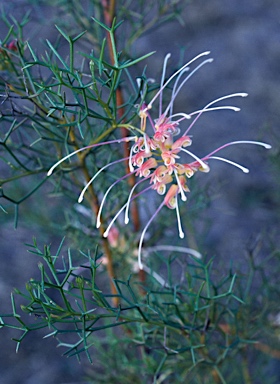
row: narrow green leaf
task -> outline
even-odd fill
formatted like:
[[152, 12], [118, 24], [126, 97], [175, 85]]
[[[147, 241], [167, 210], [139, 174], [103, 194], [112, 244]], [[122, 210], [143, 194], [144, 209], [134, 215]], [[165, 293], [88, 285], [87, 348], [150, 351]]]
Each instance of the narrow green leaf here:
[[110, 32], [111, 30], [110, 28], [100, 21], [93, 17], [91, 18], [99, 25], [107, 31]]
[[141, 57], [129, 62], [127, 62], [119, 66], [118, 68], [121, 69], [127, 68], [131, 66], [136, 64], [141, 61], [144, 60], [155, 53], [157, 51], [152, 51], [154, 52], [151, 52], [145, 55], [141, 56]]
[[101, 76], [103, 71], [103, 64], [102, 66], [104, 54], [106, 42], [106, 38], [104, 38], [102, 42], [102, 44], [100, 52], [98, 67], [99, 71], [99, 75]]
[[69, 72], [70, 70], [66, 63], [62, 58], [57, 51], [53, 46], [49, 40], [46, 40], [47, 43], [49, 47], [54, 54], [59, 60], [65, 68], [65, 70], [66, 68]]
[[34, 62], [37, 62], [38, 60], [38, 59], [35, 53], [30, 45], [28, 41], [26, 42], [28, 43], [26, 43], [33, 58]]
[[86, 30], [82, 32], [74, 38], [72, 38], [72, 41], [75, 42], [83, 36], [87, 31]]
[[9, 30], [6, 36], [2, 42], [2, 46], [6, 46], [5, 45], [9, 39], [13, 31], [14, 27], [12, 24], [9, 28]]
[[56, 28], [65, 39], [70, 43], [71, 39], [70, 38], [61, 28], [56, 25], [55, 26]]

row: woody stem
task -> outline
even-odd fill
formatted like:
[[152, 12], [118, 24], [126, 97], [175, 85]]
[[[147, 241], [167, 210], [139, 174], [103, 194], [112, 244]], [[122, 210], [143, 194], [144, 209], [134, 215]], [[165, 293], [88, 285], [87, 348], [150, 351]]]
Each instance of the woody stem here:
[[[117, 295], [117, 291], [112, 279], [116, 278], [114, 270], [111, 250], [107, 239], [103, 237], [105, 230], [102, 224], [99, 229], [102, 240], [103, 249], [106, 256], [108, 262], [107, 262], [106, 266], [109, 278], [110, 278], [110, 285], [112, 295]], [[94, 213], [97, 218], [99, 207], [99, 202], [96, 194], [92, 185], [90, 185], [88, 189], [88, 197], [86, 197], [91, 207], [91, 209]], [[86, 182], [90, 181], [90, 176], [87, 168], [85, 164], [85, 160], [82, 154], [78, 153], [77, 155], [79, 159]], [[75, 144], [75, 133], [71, 130], [69, 135], [71, 140]], [[119, 302], [118, 298], [115, 296], [113, 299], [113, 305], [118, 307]], [[78, 145], [75, 145], [75, 148], [78, 149]]]
[[[104, 15], [105, 23], [109, 26], [111, 26], [115, 15], [115, 9], [116, 5], [115, 0], [103, 0], [102, 4], [103, 4]], [[138, 208], [137, 203], [134, 199], [131, 208], [131, 213], [132, 221], [134, 226], [134, 230], [137, 231], [140, 229], [140, 221]], [[116, 91], [116, 101], [118, 113], [118, 118], [121, 119], [124, 114], [124, 108], [121, 106], [124, 105], [124, 101], [122, 91], [119, 86]], [[112, 44], [109, 32], [107, 32], [108, 34], [109, 54], [111, 63], [114, 65], [115, 61]], [[124, 146], [124, 157], [129, 157], [130, 155], [129, 145], [125, 141]], [[131, 175], [131, 176], [128, 180], [129, 186], [132, 187], [135, 185], [135, 175]], [[121, 134], [123, 138], [128, 136], [128, 132], [125, 128], [121, 128]], [[126, 162], [126, 171], [130, 174], [129, 161], [128, 159]], [[124, 118], [122, 123], [125, 123]]]

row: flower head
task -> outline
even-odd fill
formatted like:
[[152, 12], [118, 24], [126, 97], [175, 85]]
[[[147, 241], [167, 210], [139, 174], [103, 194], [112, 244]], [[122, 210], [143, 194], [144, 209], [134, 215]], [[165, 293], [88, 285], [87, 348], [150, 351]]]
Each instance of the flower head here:
[[[165, 57], [159, 90], [148, 104], [142, 104], [139, 111], [140, 123], [140, 129], [134, 130], [137, 134], [133, 136], [92, 145], [77, 150], [59, 161], [49, 170], [48, 175], [63, 161], [77, 153], [86, 149], [122, 141], [132, 142], [129, 158], [120, 159], [106, 165], [97, 172], [87, 184], [81, 193], [78, 201], [81, 202], [88, 187], [104, 169], [122, 161], [128, 160], [130, 172], [113, 183], [107, 190], [101, 203], [97, 219], [97, 227], [101, 222], [101, 213], [106, 198], [111, 189], [118, 183], [134, 173], [139, 179], [131, 189], [126, 203], [118, 212], [112, 220], [104, 234], [105, 238], [118, 217], [125, 209], [125, 223], [129, 223], [129, 210], [130, 202], [147, 191], [153, 189], [160, 195], [164, 195], [163, 200], [144, 228], [140, 238], [138, 253], [139, 266], [142, 270], [141, 250], [145, 234], [151, 223], [164, 206], [176, 211], [179, 235], [182, 239], [184, 235], [181, 223], [178, 200], [186, 201], [189, 190], [187, 182], [197, 171], [210, 172], [209, 161], [216, 160], [225, 162], [238, 168], [248, 174], [248, 169], [237, 163], [223, 157], [214, 156], [219, 152], [229, 146], [240, 144], [253, 144], [262, 146], [267, 149], [272, 147], [268, 144], [255, 141], [236, 141], [227, 143], [201, 157], [198, 156], [186, 148], [191, 147], [192, 141], [187, 134], [202, 114], [206, 112], [224, 109], [239, 111], [237, 107], [229, 105], [217, 106], [216, 103], [233, 97], [246, 97], [247, 93], [237, 93], [224, 96], [210, 102], [201, 109], [194, 112], [186, 113], [185, 112], [173, 114], [173, 105], [177, 95], [190, 77], [199, 69], [208, 63], [212, 62], [212, 59], [206, 59], [190, 71], [190, 65], [210, 53], [205, 51], [184, 65], [165, 81], [166, 68], [170, 53]], [[174, 82], [171, 99], [164, 110], [162, 96], [165, 89], [173, 80]], [[159, 103], [158, 109], [159, 113], [157, 118], [153, 119], [151, 112], [157, 99]], [[149, 182], [147, 186], [134, 196], [135, 189], [144, 182]], [[191, 120], [187, 128], [183, 128], [184, 122]], [[146, 127], [148, 121], [150, 128]]]

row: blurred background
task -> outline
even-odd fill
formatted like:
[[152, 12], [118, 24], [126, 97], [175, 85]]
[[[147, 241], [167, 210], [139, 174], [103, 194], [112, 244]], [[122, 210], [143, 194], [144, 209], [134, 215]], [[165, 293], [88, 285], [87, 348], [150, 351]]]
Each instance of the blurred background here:
[[[205, 114], [191, 132], [194, 154], [203, 155], [229, 141], [242, 140], [259, 140], [271, 144], [273, 148], [269, 151], [255, 146], [237, 146], [227, 151], [228, 157], [249, 168], [248, 175], [221, 162], [211, 163], [211, 173], [200, 175], [211, 201], [195, 224], [197, 231], [203, 234], [201, 245], [209, 256], [215, 256], [218, 268], [229, 266], [232, 260], [241, 265], [246, 248], [251, 247], [258, 239], [266, 250], [279, 246], [280, 188], [279, 129], [280, 107], [280, 8], [278, 0], [211, 0], [179, 1], [184, 6], [179, 21], [175, 20], [153, 29], [138, 40], [133, 49], [139, 56], [151, 51], [157, 52], [139, 66], [139, 74], [147, 64], [146, 76], [159, 79], [164, 57], [169, 51], [172, 55], [171, 68], [192, 58], [201, 52], [210, 50], [215, 62], [202, 68], [187, 84], [178, 97], [176, 109], [187, 112], [202, 108], [209, 102], [223, 95], [238, 92], [247, 92], [249, 97], [235, 100], [231, 103], [242, 108], [239, 113], [229, 111]], [[45, 384], [54, 383], [65, 384], [84, 383], [83, 378], [89, 366], [87, 360], [80, 364], [74, 359], [61, 358], [62, 351], [56, 348], [56, 341], [52, 339], [43, 340], [44, 332], [29, 336], [21, 346], [19, 352], [15, 354], [15, 343], [9, 339], [14, 333], [5, 331], [0, 333], [0, 381], [4, 384]], [[36, 195], [23, 205], [18, 230], [13, 229], [13, 214], [7, 215], [1, 214], [0, 249], [1, 266], [0, 271], [0, 293], [1, 313], [10, 311], [10, 293], [14, 286], [23, 288], [26, 281], [37, 273], [37, 259], [23, 250], [22, 244], [32, 242], [32, 235], [55, 246], [62, 240], [53, 230], [45, 232], [42, 218], [40, 227], [31, 225], [27, 215], [36, 216]], [[25, 37], [36, 49], [43, 51], [43, 42], [46, 38], [55, 43], [57, 32], [53, 21], [57, 15], [58, 9], [55, 1], [46, 2], [17, 0], [7, 1], [0, 0], [2, 8], [16, 19], [21, 17], [25, 12], [30, 11], [30, 22], [25, 31]], [[52, 220], [59, 221], [64, 213], [52, 210]], [[276, 360], [272, 359], [270, 369], [280, 375]], [[7, 34], [6, 25], [0, 24], [0, 40]], [[48, 200], [40, 202], [49, 209], [52, 203]], [[195, 203], [190, 195], [190, 206]]]

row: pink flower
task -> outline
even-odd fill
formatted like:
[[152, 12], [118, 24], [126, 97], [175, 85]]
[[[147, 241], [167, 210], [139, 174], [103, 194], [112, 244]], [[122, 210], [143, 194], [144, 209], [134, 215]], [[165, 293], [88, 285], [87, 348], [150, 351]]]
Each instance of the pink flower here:
[[[87, 184], [81, 193], [78, 202], [82, 201], [87, 188], [104, 169], [125, 160], [129, 161], [130, 172], [113, 183], [107, 190], [101, 203], [97, 219], [97, 227], [100, 226], [101, 211], [108, 194], [115, 185], [134, 173], [139, 179], [130, 191], [126, 204], [117, 213], [112, 220], [104, 234], [106, 238], [116, 219], [125, 209], [125, 223], [129, 223], [129, 210], [130, 202], [147, 191], [153, 189], [160, 195], [165, 195], [161, 203], [144, 228], [140, 237], [138, 253], [138, 261], [140, 269], [142, 269], [141, 252], [145, 234], [151, 223], [164, 206], [170, 209], [175, 209], [177, 217], [179, 236], [183, 238], [184, 234], [181, 224], [178, 199], [187, 200], [186, 194], [189, 190], [187, 182], [197, 171], [210, 172], [209, 161], [216, 160], [225, 162], [238, 168], [247, 174], [249, 170], [241, 165], [226, 158], [215, 156], [215, 154], [229, 146], [240, 144], [253, 144], [262, 146], [267, 149], [272, 147], [268, 144], [255, 141], [240, 141], [230, 142], [225, 144], [206, 155], [199, 157], [187, 149], [193, 142], [187, 134], [202, 114], [206, 112], [224, 109], [239, 111], [236, 106], [215, 106], [218, 102], [235, 97], [246, 97], [247, 93], [236, 93], [221, 97], [209, 103], [203, 108], [191, 113], [179, 113], [173, 114], [173, 104], [179, 92], [188, 79], [199, 69], [206, 64], [212, 62], [212, 59], [206, 59], [190, 71], [189, 65], [210, 53], [205, 51], [184, 65], [164, 82], [169, 54], [165, 57], [160, 88], [150, 102], [141, 106], [139, 111], [140, 123], [140, 129], [135, 129], [135, 135], [127, 138], [100, 143], [81, 148], [60, 160], [48, 171], [49, 176], [60, 163], [77, 153], [86, 149], [118, 142], [132, 142], [129, 158], [120, 159], [106, 165], [97, 172]], [[162, 96], [165, 89], [174, 79], [174, 84], [170, 102], [163, 108]], [[159, 101], [158, 118], [153, 119], [150, 112], [157, 100]], [[135, 189], [145, 181], [149, 181], [149, 185], [134, 196]], [[193, 119], [187, 128], [180, 134], [180, 124], [185, 121]], [[147, 128], [148, 121], [152, 129]]]
[[136, 176], [138, 176], [146, 178], [150, 175], [151, 171], [151, 169], [156, 168], [158, 163], [157, 163], [156, 159], [152, 158], [150, 158], [150, 159], [146, 161], [138, 168], [136, 172]]
[[16, 51], [14, 52], [18, 51], [17, 41], [16, 40], [12, 40], [11, 42], [6, 45], [7, 48], [12, 51]]
[[108, 241], [110, 245], [112, 248], [116, 248], [118, 246], [120, 235], [119, 230], [115, 227], [113, 227], [110, 232], [108, 236]]
[[165, 194], [164, 202], [167, 207], [171, 209], [175, 209], [176, 205], [176, 201], [179, 188], [179, 186], [175, 184], [172, 184], [169, 189], [166, 195]]

